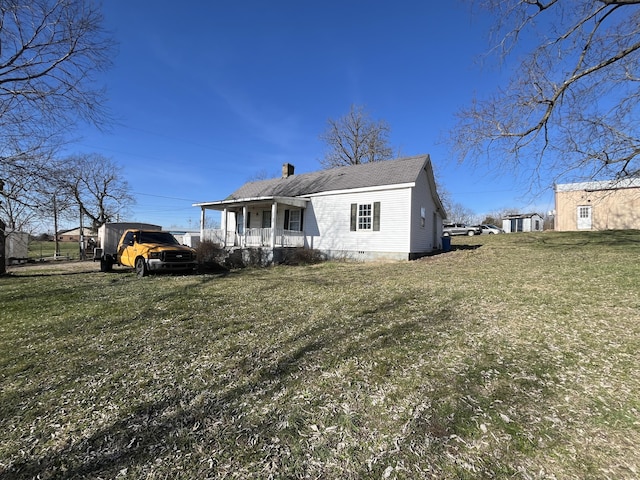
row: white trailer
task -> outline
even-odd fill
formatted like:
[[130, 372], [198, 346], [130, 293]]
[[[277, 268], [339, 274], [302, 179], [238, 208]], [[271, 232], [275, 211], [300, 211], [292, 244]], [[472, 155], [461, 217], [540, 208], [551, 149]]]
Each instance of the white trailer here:
[[114, 222], [112, 223], [106, 223], [98, 228], [98, 234], [97, 245], [94, 251], [94, 260], [100, 260], [101, 264], [101, 271], [108, 271], [116, 261], [116, 257], [119, 240], [124, 232], [129, 229], [152, 230], [162, 231], [162, 227], [157, 225], [135, 222]]

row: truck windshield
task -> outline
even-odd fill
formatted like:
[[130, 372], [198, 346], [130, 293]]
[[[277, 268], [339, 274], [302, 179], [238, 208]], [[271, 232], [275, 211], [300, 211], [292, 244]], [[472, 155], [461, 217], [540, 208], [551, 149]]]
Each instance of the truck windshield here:
[[179, 245], [178, 241], [177, 241], [173, 235], [167, 232], [153, 232], [145, 231], [140, 233], [140, 238], [139, 243], [165, 244], [168, 245]]

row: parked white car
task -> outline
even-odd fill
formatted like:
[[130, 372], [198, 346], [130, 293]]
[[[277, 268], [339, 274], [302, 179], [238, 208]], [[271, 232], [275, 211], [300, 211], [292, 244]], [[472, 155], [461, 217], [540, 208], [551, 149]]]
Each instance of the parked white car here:
[[483, 224], [477, 226], [482, 229], [482, 233], [485, 234], [496, 234], [505, 233], [503, 229], [491, 224]]

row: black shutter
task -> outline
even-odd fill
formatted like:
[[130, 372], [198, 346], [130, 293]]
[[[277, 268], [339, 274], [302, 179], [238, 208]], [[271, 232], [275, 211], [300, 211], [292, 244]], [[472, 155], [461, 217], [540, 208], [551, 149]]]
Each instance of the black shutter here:
[[301, 209], [300, 212], [300, 230], [302, 233], [303, 229], [303, 221], [305, 209]]
[[250, 228], [250, 222], [251, 212], [249, 212], [251, 211], [247, 212], [246, 224], [246, 228]]
[[289, 217], [290, 213], [289, 209], [286, 209], [284, 212], [284, 228], [285, 230], [289, 230]]
[[374, 202], [373, 209], [373, 230], [376, 231], [380, 231], [380, 202]]
[[357, 204], [351, 204], [351, 214], [350, 227], [350, 231], [356, 231], [357, 229]]

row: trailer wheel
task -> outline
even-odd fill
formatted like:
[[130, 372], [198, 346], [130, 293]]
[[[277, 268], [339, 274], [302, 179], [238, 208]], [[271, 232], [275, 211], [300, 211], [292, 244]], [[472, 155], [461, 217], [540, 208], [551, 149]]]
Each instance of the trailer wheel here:
[[143, 257], [139, 257], [136, 259], [135, 266], [135, 270], [138, 277], [143, 277], [147, 275], [148, 271], [145, 259]]
[[100, 262], [100, 271], [103, 272], [108, 272], [112, 271], [112, 267], [113, 265], [111, 261], [107, 259], [101, 257]]

